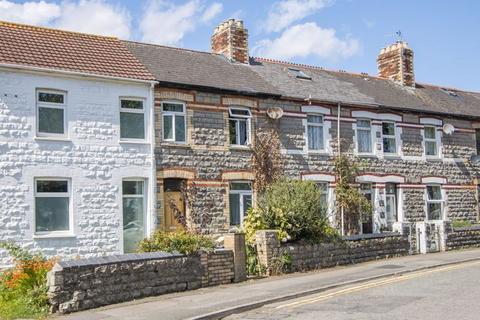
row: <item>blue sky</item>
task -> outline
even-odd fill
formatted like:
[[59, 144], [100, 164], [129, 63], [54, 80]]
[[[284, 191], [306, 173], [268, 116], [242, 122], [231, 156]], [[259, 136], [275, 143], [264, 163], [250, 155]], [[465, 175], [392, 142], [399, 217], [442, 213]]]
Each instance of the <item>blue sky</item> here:
[[417, 82], [431, 83], [471, 90], [480, 91], [480, 64], [478, 56], [480, 52], [479, 20], [480, 2], [468, 0], [409, 0], [397, 1], [375, 0], [270, 0], [266, 1], [242, 0], [147, 0], [143, 1], [125, 0], [80, 0], [58, 1], [49, 0], [37, 1], [0, 0], [0, 20], [6, 20], [100, 34], [116, 35], [122, 38], [208, 51], [210, 38], [213, 28], [225, 19], [232, 17], [242, 19], [249, 30], [250, 54], [350, 71], [376, 74], [376, 57], [380, 49], [396, 40], [395, 31], [401, 30], [405, 39], [415, 52], [415, 69]]

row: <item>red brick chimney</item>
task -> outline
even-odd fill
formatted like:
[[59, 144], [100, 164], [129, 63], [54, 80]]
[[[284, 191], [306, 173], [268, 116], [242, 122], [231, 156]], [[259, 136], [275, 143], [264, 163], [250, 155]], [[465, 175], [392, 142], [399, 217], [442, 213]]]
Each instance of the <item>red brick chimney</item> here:
[[403, 41], [397, 41], [396, 43], [382, 49], [379, 54], [377, 60], [378, 71], [379, 77], [385, 78], [408, 87], [415, 87], [414, 65], [413, 62], [414, 57], [413, 50], [409, 48], [407, 43]]
[[233, 19], [229, 19], [219, 25], [215, 29], [211, 39], [212, 53], [221, 54], [228, 58], [229, 60], [246, 64], [249, 63], [248, 40], [248, 30], [244, 28], [243, 21]]

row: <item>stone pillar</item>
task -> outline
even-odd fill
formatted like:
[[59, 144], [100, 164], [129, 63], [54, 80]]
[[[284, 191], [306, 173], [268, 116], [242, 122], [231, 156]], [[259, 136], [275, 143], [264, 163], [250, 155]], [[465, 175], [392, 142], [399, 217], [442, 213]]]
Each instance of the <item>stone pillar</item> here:
[[234, 255], [234, 272], [235, 276], [234, 281], [237, 282], [245, 281], [247, 277], [246, 270], [246, 258], [245, 233], [229, 233], [224, 236], [224, 248], [227, 249], [232, 250]]
[[280, 242], [277, 230], [262, 230], [256, 232], [256, 246], [258, 258], [259, 263], [266, 268], [269, 275], [271, 273], [271, 269], [272, 259], [277, 256], [280, 246]]

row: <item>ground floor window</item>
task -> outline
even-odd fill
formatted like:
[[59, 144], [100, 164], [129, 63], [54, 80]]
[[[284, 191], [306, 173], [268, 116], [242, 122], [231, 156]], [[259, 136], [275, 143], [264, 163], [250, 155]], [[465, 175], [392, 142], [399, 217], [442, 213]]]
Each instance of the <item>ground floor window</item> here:
[[122, 184], [123, 216], [123, 223], [124, 253], [131, 253], [136, 251], [138, 243], [145, 237], [145, 229], [146, 187], [145, 180], [140, 180], [130, 179], [128, 180], [124, 180]]
[[[361, 231], [364, 235], [365, 234], [373, 233], [373, 212], [361, 212]], [[370, 201], [373, 205], [374, 201], [374, 195], [373, 188], [371, 183], [364, 183], [360, 184], [360, 191], [366, 199]]]
[[231, 182], [230, 185], [229, 201], [230, 213], [230, 225], [241, 225], [248, 209], [252, 206], [252, 186], [250, 182]]
[[328, 207], [328, 182], [318, 182], [316, 183], [320, 191], [320, 201], [322, 205], [326, 208]]
[[443, 220], [443, 199], [441, 187], [440, 185], [427, 185], [426, 189], [427, 193], [427, 220]]
[[70, 181], [67, 179], [35, 179], [35, 233], [50, 232], [62, 232], [70, 230]]
[[393, 230], [393, 223], [397, 222], [398, 218], [397, 209], [397, 185], [393, 183], [387, 183], [385, 189], [385, 212], [386, 216], [387, 228], [389, 231]]

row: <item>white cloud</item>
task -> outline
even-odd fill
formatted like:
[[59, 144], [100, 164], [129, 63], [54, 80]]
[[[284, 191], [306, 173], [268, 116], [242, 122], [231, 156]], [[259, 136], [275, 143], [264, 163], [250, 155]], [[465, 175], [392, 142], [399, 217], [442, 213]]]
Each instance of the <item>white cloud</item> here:
[[126, 39], [130, 38], [130, 16], [127, 10], [119, 6], [112, 5], [102, 0], [93, 0], [65, 1], [59, 4], [43, 1], [32, 1], [19, 4], [6, 0], [0, 0], [0, 20], [36, 25], [40, 25], [74, 31], [104, 35], [115, 36]]
[[130, 24], [131, 20], [129, 12], [123, 7], [112, 5], [100, 0], [82, 0], [78, 2], [62, 2], [62, 13], [59, 19], [55, 21], [54, 26], [61, 29], [111, 36], [115, 36], [127, 40], [130, 36]]
[[217, 2], [212, 4], [204, 11], [204, 12], [202, 16], [202, 21], [206, 23], [210, 22], [213, 19], [220, 14], [223, 10], [223, 4]]
[[60, 6], [54, 3], [48, 3], [44, 1], [37, 2], [31, 1], [32, 2], [16, 3], [6, 0], [0, 0], [0, 20], [27, 24], [42, 25], [46, 25], [56, 18], [58, 18], [61, 14], [61, 10]]
[[333, 0], [283, 0], [273, 4], [270, 10], [264, 27], [267, 32], [279, 32], [297, 21], [313, 14], [319, 10], [333, 3]]
[[169, 1], [157, 0], [151, 0], [145, 9], [143, 17], [141, 17], [140, 28], [142, 35], [141, 41], [159, 44], [172, 45], [179, 45], [184, 36], [188, 33], [195, 30], [199, 23], [207, 23], [219, 14], [223, 10], [223, 6], [219, 3], [215, 3], [205, 8], [202, 0], [191, 0], [180, 5], [176, 5]]
[[266, 39], [257, 43], [253, 50], [255, 55], [270, 58], [288, 60], [295, 57], [300, 57], [315, 56], [319, 58], [331, 60], [336, 60], [340, 58], [347, 58], [356, 54], [360, 48], [359, 40], [348, 38], [342, 39], [338, 38], [334, 29], [324, 28], [319, 27], [316, 23], [310, 22], [308, 23], [295, 25], [285, 30], [278, 38], [272, 39]]

